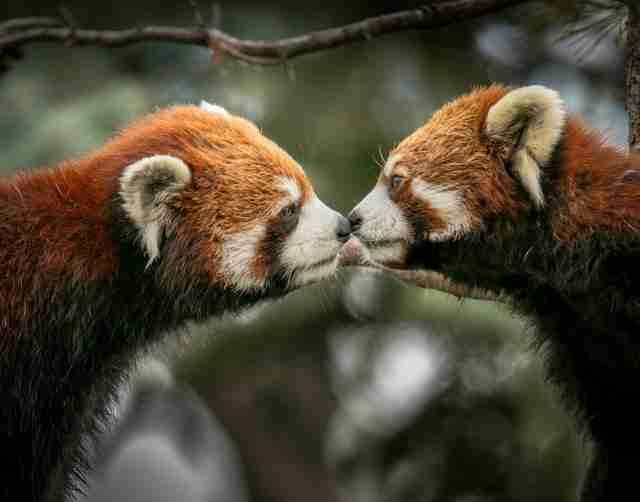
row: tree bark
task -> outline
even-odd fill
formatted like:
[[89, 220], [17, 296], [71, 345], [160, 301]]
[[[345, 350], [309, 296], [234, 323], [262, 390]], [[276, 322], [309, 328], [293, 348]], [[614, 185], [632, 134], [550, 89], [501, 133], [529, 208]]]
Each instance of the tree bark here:
[[629, 144], [632, 149], [640, 148], [640, 10], [636, 4], [628, 3], [628, 15], [626, 25], [627, 38], [626, 43], [625, 66], [626, 96], [626, 106], [629, 117]]

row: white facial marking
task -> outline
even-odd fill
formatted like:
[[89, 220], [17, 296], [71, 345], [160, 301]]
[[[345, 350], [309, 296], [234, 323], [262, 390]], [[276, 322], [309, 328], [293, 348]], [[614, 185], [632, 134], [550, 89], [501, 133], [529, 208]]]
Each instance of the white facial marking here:
[[[331, 274], [335, 270], [337, 263], [337, 256], [342, 244], [337, 238], [337, 228], [340, 217], [338, 213], [327, 206], [313, 193], [301, 209], [297, 226], [285, 241], [280, 257], [281, 263], [285, 268], [293, 284], [300, 285], [317, 280]], [[324, 265], [318, 265], [326, 261]]]
[[298, 287], [317, 282], [330, 276], [334, 273], [337, 267], [337, 257], [333, 260], [322, 265], [306, 270], [302, 270], [297, 273], [293, 279], [293, 284]]
[[247, 292], [263, 288], [265, 284], [265, 278], [257, 277], [253, 270], [252, 264], [257, 254], [259, 245], [265, 237], [266, 233], [266, 228], [264, 224], [260, 223], [250, 229], [233, 234], [224, 241], [222, 248], [222, 255], [221, 264], [223, 273], [225, 277], [233, 286], [233, 288], [240, 292]]
[[222, 107], [218, 105], [212, 104], [204, 100], [200, 101], [200, 108], [212, 114], [221, 116], [227, 118], [232, 116], [227, 110]]
[[[293, 286], [300, 286], [320, 280], [332, 274], [337, 266], [337, 256], [342, 244], [338, 241], [336, 233], [340, 215], [328, 207], [313, 194], [301, 208], [297, 226], [284, 242], [280, 256], [280, 261], [289, 282]], [[266, 237], [266, 224], [260, 223], [250, 229], [239, 232], [228, 237], [223, 244], [221, 265], [224, 275], [237, 291], [242, 292], [263, 289], [266, 284], [267, 277], [257, 277], [251, 266], [259, 251], [260, 244]], [[289, 177], [282, 177], [279, 181], [283, 193], [281, 201], [274, 205], [265, 217], [273, 216], [289, 204], [301, 201], [302, 191], [297, 181]]]
[[435, 185], [416, 178], [411, 181], [411, 190], [415, 198], [424, 202], [437, 211], [439, 216], [447, 225], [447, 229], [436, 232], [430, 232], [428, 236], [429, 240], [438, 241], [446, 240], [458, 237], [468, 231], [470, 227], [470, 216], [464, 204], [461, 194], [456, 190], [445, 187]]
[[397, 162], [400, 160], [401, 156], [396, 154], [389, 157], [383, 169], [383, 175], [386, 177], [390, 177]]
[[283, 176], [279, 178], [279, 188], [284, 192], [284, 196], [271, 208], [270, 215], [275, 216], [284, 208], [291, 204], [299, 202], [302, 195], [302, 192], [296, 180], [292, 178]]
[[390, 199], [387, 187], [381, 181], [374, 188], [354, 209], [362, 218], [363, 223], [356, 235], [367, 244], [382, 241], [389, 242], [388, 246], [374, 246], [369, 249], [370, 257], [375, 261], [383, 261], [402, 260], [404, 252], [404, 244], [410, 240], [412, 232], [410, 226], [399, 207]]
[[302, 193], [297, 181], [295, 179], [288, 177], [280, 177], [280, 183], [281, 189], [286, 193], [288, 197], [285, 201], [285, 205], [299, 201], [301, 197]]

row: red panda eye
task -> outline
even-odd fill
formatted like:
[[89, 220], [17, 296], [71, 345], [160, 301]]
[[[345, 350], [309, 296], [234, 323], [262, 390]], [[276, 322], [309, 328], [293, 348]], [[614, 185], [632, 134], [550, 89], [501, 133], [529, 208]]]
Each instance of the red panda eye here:
[[280, 231], [286, 233], [292, 232], [297, 225], [299, 218], [300, 210], [300, 206], [296, 203], [291, 204], [282, 209], [279, 214], [280, 220]]
[[293, 218], [297, 215], [299, 210], [299, 206], [295, 203], [294, 203], [287, 206], [282, 209], [280, 215], [281, 213], [282, 218], [287, 219]]
[[391, 177], [390, 182], [390, 187], [393, 191], [394, 190], [398, 189], [402, 184], [405, 178], [399, 175], [395, 175]]

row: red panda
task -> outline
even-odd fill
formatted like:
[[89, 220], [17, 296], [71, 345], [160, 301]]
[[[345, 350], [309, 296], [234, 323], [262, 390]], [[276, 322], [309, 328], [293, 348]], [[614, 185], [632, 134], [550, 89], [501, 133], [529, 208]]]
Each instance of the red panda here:
[[81, 435], [92, 429], [137, 352], [188, 321], [197, 321], [254, 304], [332, 275], [337, 267], [337, 253], [350, 232], [348, 220], [322, 203], [299, 164], [247, 120], [233, 116], [220, 107], [203, 103], [202, 107], [180, 106], [164, 109], [135, 122], [93, 154], [52, 168], [0, 179], [0, 500], [63, 500], [76, 471], [81, 469]]
[[345, 247], [358, 247], [373, 261], [404, 273], [423, 269], [443, 274], [460, 292], [484, 290], [508, 299], [516, 310], [536, 320], [539, 342], [549, 349], [548, 369], [551, 379], [558, 383], [569, 403], [587, 427], [596, 450], [582, 494], [582, 501], [621, 500], [636, 492], [635, 472], [640, 463], [640, 444], [633, 433], [640, 419], [635, 407], [640, 395], [636, 379], [640, 373], [640, 269], [636, 263], [640, 255], [640, 156], [607, 144], [599, 133], [589, 128], [580, 118], [569, 114], [558, 93], [541, 85], [511, 89], [495, 85], [478, 89], [449, 103], [433, 115], [431, 119], [392, 150], [374, 188], [349, 214], [355, 238]]

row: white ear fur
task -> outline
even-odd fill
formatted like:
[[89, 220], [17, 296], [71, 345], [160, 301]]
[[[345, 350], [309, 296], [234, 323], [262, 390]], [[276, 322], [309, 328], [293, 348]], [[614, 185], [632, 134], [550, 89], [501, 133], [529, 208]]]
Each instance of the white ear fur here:
[[549, 162], [565, 128], [567, 116], [565, 105], [557, 92], [543, 86], [536, 85], [521, 88], [511, 91], [490, 108], [486, 121], [486, 133], [491, 137], [495, 137], [508, 142], [513, 142], [512, 161], [513, 170], [536, 205], [540, 207], [545, 204], [540, 181], [542, 170]]
[[221, 116], [226, 118], [231, 117], [231, 114], [224, 108], [218, 105], [212, 104], [204, 100], [200, 101], [200, 108], [210, 113]]
[[141, 245], [149, 257], [149, 265], [159, 256], [160, 239], [171, 220], [170, 211], [166, 203], [178, 192], [184, 188], [191, 180], [191, 171], [183, 161], [175, 157], [163, 155], [158, 155], [144, 158], [126, 167], [120, 178], [120, 193], [125, 211], [134, 224], [139, 228]]

